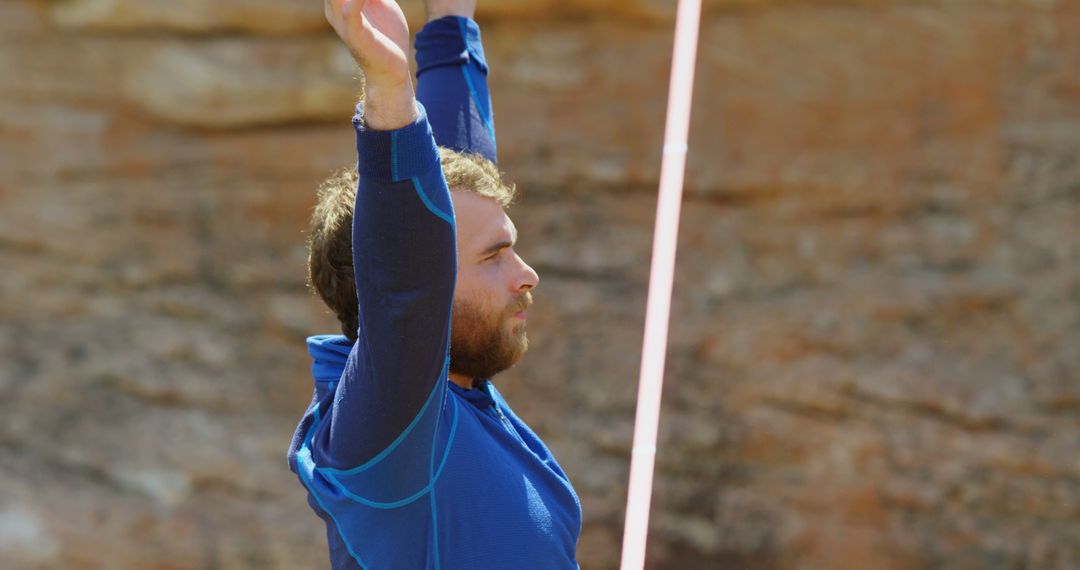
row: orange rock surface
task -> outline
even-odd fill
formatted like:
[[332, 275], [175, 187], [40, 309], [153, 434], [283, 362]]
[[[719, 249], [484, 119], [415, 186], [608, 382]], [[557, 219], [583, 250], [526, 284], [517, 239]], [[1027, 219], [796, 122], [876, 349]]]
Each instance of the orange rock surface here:
[[[649, 569], [853, 570], [1080, 569], [1080, 3], [1072, 0], [714, 0], [705, 2], [650, 540]], [[308, 0], [8, 0], [0, 4], [0, 361], [0, 567], [7, 569], [316, 568], [325, 564], [325, 535], [283, 459], [291, 432], [311, 393], [304, 336], [338, 330], [331, 316], [305, 288], [305, 228], [319, 179], [354, 159], [349, 115], [357, 87], [351, 63]], [[497, 381], [515, 408], [548, 442], [576, 483], [586, 515], [578, 556], [585, 570], [616, 569], [620, 544], [675, 3], [652, 0], [480, 0], [503, 169], [525, 192], [510, 212], [521, 233], [520, 252], [542, 275], [530, 324], [531, 354]], [[422, 4], [409, 0], [404, 7], [417, 24]]]

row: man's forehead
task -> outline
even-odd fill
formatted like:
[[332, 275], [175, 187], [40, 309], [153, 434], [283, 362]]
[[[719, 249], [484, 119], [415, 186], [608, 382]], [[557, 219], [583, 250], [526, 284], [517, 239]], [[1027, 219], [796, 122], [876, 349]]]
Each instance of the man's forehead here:
[[479, 233], [476, 245], [480, 248], [483, 248], [485, 252], [492, 252], [500, 248], [514, 245], [517, 240], [517, 230], [512, 220], [500, 209], [499, 215], [489, 219], [484, 228]]
[[498, 203], [493, 199], [467, 192], [454, 192], [455, 211], [459, 236], [470, 242], [482, 241], [478, 247], [486, 247], [489, 241], [497, 239], [505, 239], [516, 242], [517, 237], [517, 230], [513, 222]]

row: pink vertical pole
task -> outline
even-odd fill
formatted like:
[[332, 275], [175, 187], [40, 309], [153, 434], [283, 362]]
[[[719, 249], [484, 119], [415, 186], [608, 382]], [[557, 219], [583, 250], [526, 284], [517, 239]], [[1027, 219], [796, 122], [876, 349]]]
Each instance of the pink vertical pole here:
[[649, 514], [668, 331], [685, 163], [701, 7], [701, 0], [679, 0], [677, 14], [669, 95], [650, 276], [643, 347], [622, 554], [621, 570], [640, 570], [644, 565]]

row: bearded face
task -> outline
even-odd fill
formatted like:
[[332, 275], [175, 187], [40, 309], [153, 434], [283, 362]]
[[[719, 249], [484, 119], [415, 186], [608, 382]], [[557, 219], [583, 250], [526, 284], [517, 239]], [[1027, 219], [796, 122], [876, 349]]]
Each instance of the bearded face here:
[[454, 299], [451, 325], [450, 372], [463, 375], [476, 380], [488, 379], [516, 364], [528, 349], [525, 320], [514, 316], [532, 304], [531, 294], [527, 292], [514, 299], [508, 306], [493, 309], [475, 301]]

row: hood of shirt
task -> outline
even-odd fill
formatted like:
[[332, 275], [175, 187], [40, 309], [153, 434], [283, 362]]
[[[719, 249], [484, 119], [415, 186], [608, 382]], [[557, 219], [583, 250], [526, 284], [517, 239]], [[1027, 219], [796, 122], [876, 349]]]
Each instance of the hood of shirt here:
[[343, 335], [318, 335], [307, 338], [308, 352], [312, 359], [312, 373], [314, 380], [318, 383], [331, 383], [340, 380], [353, 346], [353, 342]]

